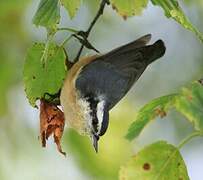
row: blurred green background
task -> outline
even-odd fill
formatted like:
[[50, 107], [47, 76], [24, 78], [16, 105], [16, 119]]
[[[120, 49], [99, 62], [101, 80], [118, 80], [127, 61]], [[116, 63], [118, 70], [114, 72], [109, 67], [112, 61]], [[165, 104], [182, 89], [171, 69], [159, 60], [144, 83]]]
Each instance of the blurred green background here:
[[[164, 139], [172, 143], [176, 144], [192, 130], [191, 125], [180, 115], [175, 112], [170, 113], [166, 118], [157, 120], [150, 124], [136, 141], [129, 143], [124, 137], [129, 125], [134, 119], [137, 110], [150, 100], [160, 96], [175, 92], [182, 86], [192, 81], [203, 77], [203, 47], [200, 41], [190, 32], [184, 29], [174, 21], [166, 18], [161, 9], [150, 4], [144, 12], [142, 16], [130, 18], [125, 22], [111, 7], [107, 7], [103, 16], [98, 22], [90, 36], [90, 41], [102, 52], [106, 52], [116, 47], [126, 43], [148, 33], [153, 33], [153, 42], [159, 38], [164, 40], [167, 48], [166, 55], [148, 68], [134, 87], [128, 94], [114, 109], [110, 115], [110, 125], [107, 133], [100, 141], [98, 154], [94, 153], [91, 143], [87, 137], [81, 137], [71, 130], [66, 129], [62, 144], [63, 148], [67, 153], [67, 159], [58, 153], [51, 139], [46, 149], [42, 149], [38, 139], [39, 129], [39, 114], [37, 109], [33, 109], [28, 103], [23, 89], [22, 76], [22, 71], [25, 55], [28, 47], [35, 41], [41, 42], [45, 40], [46, 32], [44, 28], [37, 28], [32, 25], [32, 18], [37, 8], [39, 0], [3, 0], [0, 4], [0, 92], [1, 96], [0, 105], [0, 180], [56, 180], [68, 179], [79, 180], [87, 180], [91, 179], [96, 180], [112, 180], [117, 179], [119, 167], [125, 163], [132, 155], [145, 145], [160, 139]], [[189, 175], [192, 180], [203, 180], [203, 139], [197, 138], [180, 150], [188, 168]], [[85, 30], [95, 14], [98, 8], [99, 1], [85, 0], [83, 5], [74, 19], [70, 20], [66, 11], [62, 7], [61, 12], [62, 19], [61, 22], [61, 27], [72, 27], [78, 29]], [[196, 27], [203, 33], [203, 0], [190, 1], [186, 0], [180, 2], [186, 14]], [[70, 59], [74, 58], [80, 45], [76, 41], [72, 41], [66, 48]], [[59, 44], [68, 34], [65, 32], [57, 34], [56, 40]], [[86, 50], [82, 53], [89, 56], [95, 52]]]

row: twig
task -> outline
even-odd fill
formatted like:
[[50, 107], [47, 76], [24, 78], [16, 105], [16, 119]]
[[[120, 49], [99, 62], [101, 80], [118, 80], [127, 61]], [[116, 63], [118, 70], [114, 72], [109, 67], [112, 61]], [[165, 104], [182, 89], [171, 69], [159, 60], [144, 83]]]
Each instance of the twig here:
[[[86, 39], [87, 39], [92, 29], [99, 18], [103, 13], [104, 9], [106, 4], [109, 4], [109, 0], [102, 0], [101, 5], [100, 3], [100, 7], [95, 17], [91, 23], [87, 31], [86, 32], [80, 31], [79, 34], [85, 38]], [[74, 62], [78, 61], [78, 58], [79, 60], [81, 54], [84, 47], [84, 45], [82, 44], [74, 61]]]
[[198, 81], [198, 82], [203, 85], [203, 78]]
[[85, 47], [89, 49], [91, 49], [98, 53], [100, 53], [96, 48], [95, 49], [93, 45], [91, 45], [91, 43], [85, 38], [81, 38], [78, 36], [74, 34], [73, 37], [74, 37], [78, 40], [79, 40], [80, 43]]

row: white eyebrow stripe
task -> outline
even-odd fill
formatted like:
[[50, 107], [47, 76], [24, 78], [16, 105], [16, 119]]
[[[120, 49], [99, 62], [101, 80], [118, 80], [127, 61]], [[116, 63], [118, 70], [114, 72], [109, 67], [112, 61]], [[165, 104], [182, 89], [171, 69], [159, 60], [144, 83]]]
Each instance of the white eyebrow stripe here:
[[103, 120], [104, 112], [105, 101], [103, 100], [101, 101], [97, 104], [97, 111], [98, 125], [98, 130], [97, 135], [99, 135], [101, 130]]

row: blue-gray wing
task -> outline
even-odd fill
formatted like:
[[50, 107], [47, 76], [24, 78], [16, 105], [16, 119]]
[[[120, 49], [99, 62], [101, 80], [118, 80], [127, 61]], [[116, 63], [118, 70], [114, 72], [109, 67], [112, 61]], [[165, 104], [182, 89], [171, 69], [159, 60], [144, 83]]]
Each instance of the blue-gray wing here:
[[99, 57], [95, 60], [83, 67], [76, 81], [76, 87], [80, 92], [82, 96], [87, 97], [96, 97], [103, 96], [106, 100], [108, 104], [110, 109], [127, 93], [132, 86], [138, 79], [144, 71], [149, 64], [163, 55], [165, 51], [164, 43], [160, 40], [156, 42], [152, 45], [146, 46], [149, 36], [145, 36], [138, 40], [116, 49], [110, 52], [105, 55]]
[[109, 109], [110, 109], [126, 94], [129, 89], [129, 84], [132, 78], [128, 75], [118, 71], [114, 66], [108, 63], [101, 61], [95, 61], [90, 64], [84, 67], [82, 71], [76, 81], [76, 87], [80, 92], [80, 94], [84, 97], [98, 97], [105, 98], [105, 99], [108, 104]]

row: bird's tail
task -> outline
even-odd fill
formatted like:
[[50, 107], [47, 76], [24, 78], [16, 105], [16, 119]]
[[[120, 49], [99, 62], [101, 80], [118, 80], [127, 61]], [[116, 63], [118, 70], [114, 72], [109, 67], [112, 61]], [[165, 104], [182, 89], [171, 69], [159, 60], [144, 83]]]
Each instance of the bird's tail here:
[[144, 52], [143, 54], [147, 60], [148, 64], [149, 64], [158, 59], [164, 55], [166, 50], [164, 43], [162, 40], [159, 40], [154, 43], [154, 44], [143, 47]]

